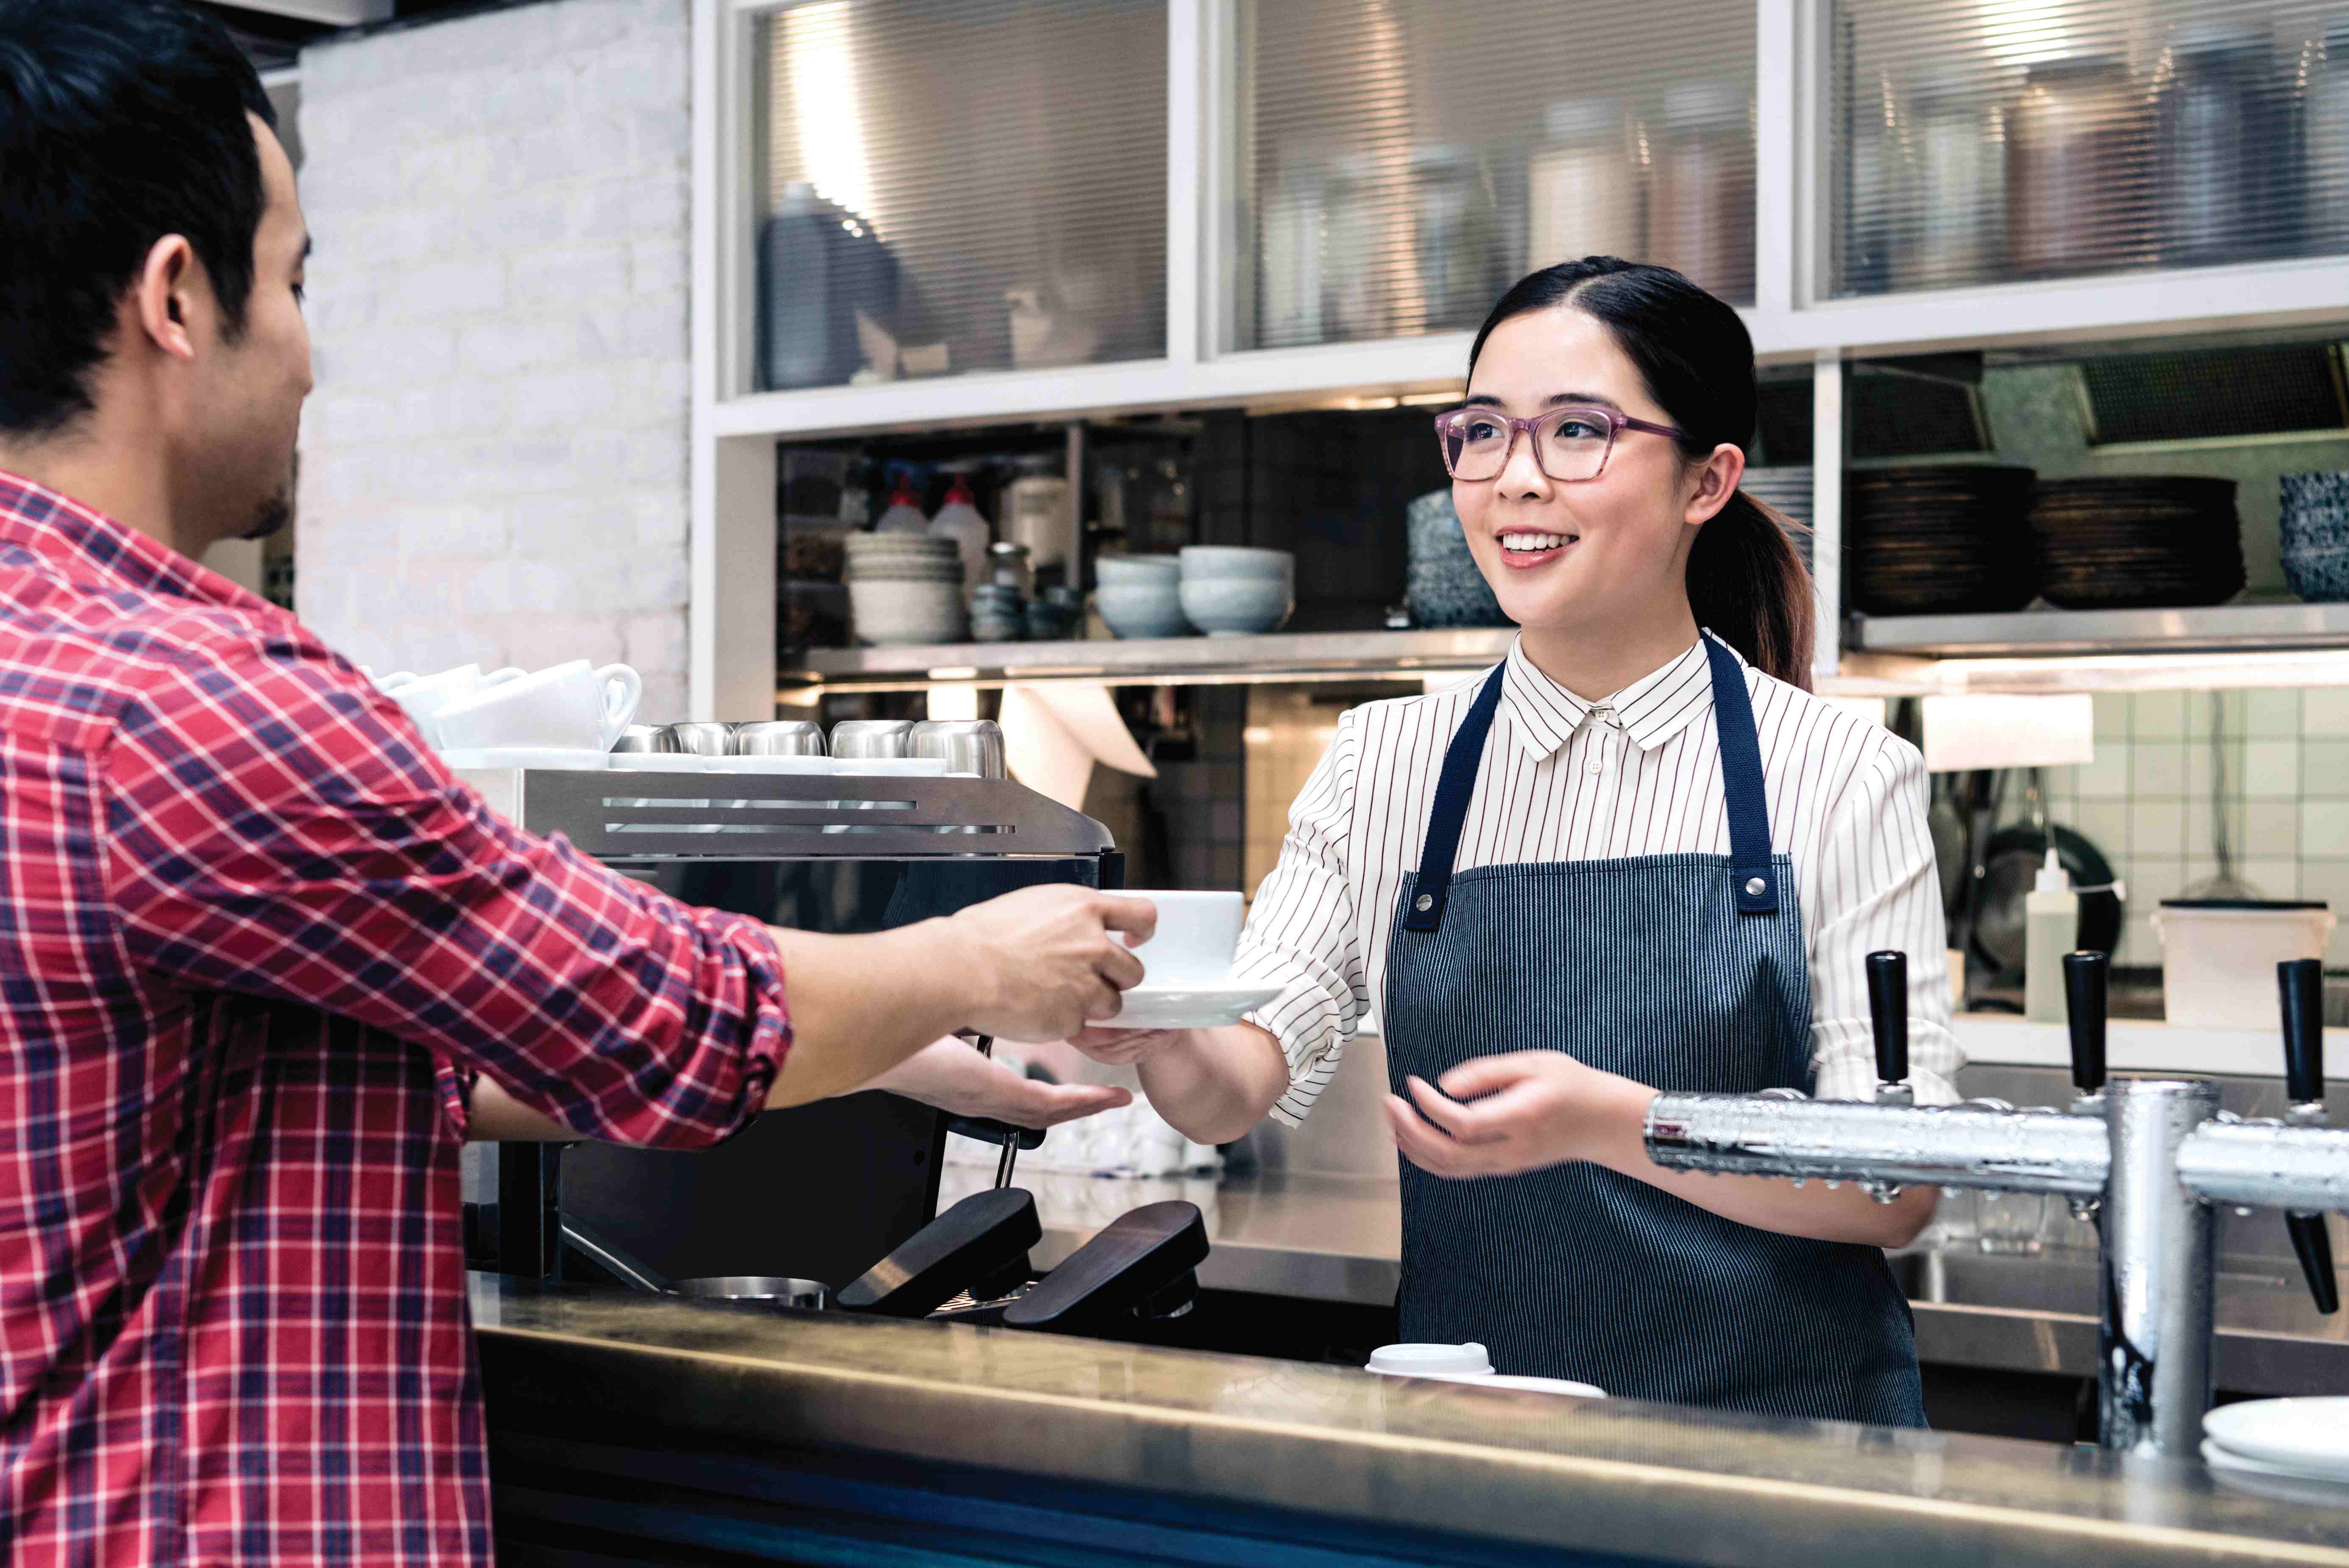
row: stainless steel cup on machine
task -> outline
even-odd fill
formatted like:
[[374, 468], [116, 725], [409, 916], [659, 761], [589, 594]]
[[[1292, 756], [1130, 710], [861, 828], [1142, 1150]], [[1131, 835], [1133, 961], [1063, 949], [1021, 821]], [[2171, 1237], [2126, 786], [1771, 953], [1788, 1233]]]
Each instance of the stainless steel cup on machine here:
[[667, 727], [646, 724], [633, 724], [626, 727], [611, 749], [615, 753], [646, 754], [673, 753], [679, 750]]
[[2103, 1284], [2098, 1403], [2100, 1444], [2113, 1449], [2187, 1458], [2195, 1454], [2213, 1391], [2214, 1204], [2283, 1208], [2318, 1312], [2337, 1311], [2337, 1284], [2320, 1211], [2349, 1212], [2349, 1131], [2323, 1125], [2322, 965], [2313, 959], [2279, 964], [2279, 992], [2291, 1109], [2285, 1119], [2245, 1120], [2217, 1110], [2217, 1086], [2208, 1082], [2106, 1077], [2105, 953], [2072, 954], [2065, 966], [2075, 1096], [2069, 1112], [1981, 1101], [1951, 1107], [1913, 1107], [1893, 1092], [1908, 1075], [1904, 955], [1872, 955], [1868, 965], [1879, 1083], [1877, 1103], [1813, 1102], [1793, 1089], [1754, 1096], [1662, 1094], [1651, 1104], [1645, 1132], [1650, 1158], [1668, 1168], [1856, 1182], [1879, 1201], [1891, 1201], [1908, 1184], [2063, 1196], [2098, 1219]]
[[1003, 780], [1007, 775], [1003, 733], [996, 722], [984, 720], [925, 721], [911, 727], [906, 755], [944, 759], [949, 774], [974, 775], [983, 779]]
[[773, 721], [741, 724], [731, 736], [731, 754], [753, 756], [797, 756], [818, 757], [828, 754], [822, 725], [810, 721]]
[[833, 726], [830, 738], [830, 753], [837, 759], [860, 761], [901, 759], [909, 755], [909, 737], [916, 724], [912, 721], [872, 720], [842, 721]]
[[693, 755], [718, 757], [731, 754], [735, 724], [718, 722], [685, 722], [666, 726], [666, 732], [671, 743], [663, 749]]

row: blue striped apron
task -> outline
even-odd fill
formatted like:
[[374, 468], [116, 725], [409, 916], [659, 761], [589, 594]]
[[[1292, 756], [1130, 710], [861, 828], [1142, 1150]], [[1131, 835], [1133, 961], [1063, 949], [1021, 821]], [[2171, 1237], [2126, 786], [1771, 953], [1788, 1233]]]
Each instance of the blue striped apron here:
[[[1725, 648], [1707, 638], [1733, 852], [1452, 868], [1504, 677], [1495, 670], [1447, 748], [1419, 869], [1404, 878], [1389, 951], [1384, 1016], [1392, 1082], [1400, 1095], [1407, 1075], [1432, 1081], [1472, 1057], [1546, 1047], [1665, 1091], [1746, 1093], [1813, 1085], [1807, 957], [1788, 857], [1772, 855], [1757, 733], [1742, 668]], [[1911, 1314], [1878, 1249], [1792, 1237], [1729, 1220], [1630, 1177], [1579, 1160], [1510, 1177], [1460, 1180], [1433, 1176], [1402, 1162], [1403, 1226], [1402, 1331], [1406, 1341], [1483, 1342], [1501, 1372], [1584, 1379], [1619, 1395], [1764, 1413], [1923, 1426]]]

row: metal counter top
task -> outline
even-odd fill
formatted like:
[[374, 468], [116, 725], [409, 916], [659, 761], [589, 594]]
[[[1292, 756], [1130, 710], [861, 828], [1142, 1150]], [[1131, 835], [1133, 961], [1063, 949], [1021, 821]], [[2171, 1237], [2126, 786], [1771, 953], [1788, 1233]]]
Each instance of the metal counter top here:
[[[1188, 1198], [1206, 1212], [1214, 1251], [1197, 1272], [1206, 1288], [1375, 1305], [1392, 1304], [1399, 1280], [1400, 1221], [1398, 1189], [1392, 1180], [1310, 1173], [1266, 1174], [1221, 1181], [1123, 1180], [1038, 1174], [1019, 1181], [1036, 1194], [1046, 1236], [1032, 1256], [1040, 1269], [1054, 1266], [1118, 1213], [1157, 1198]], [[2096, 1283], [2094, 1254], [2053, 1251], [2034, 1259], [1965, 1252], [1896, 1254], [1891, 1260], [1915, 1310], [1920, 1359], [1933, 1364], [2093, 1376], [2097, 1351]], [[2216, 1369], [2220, 1388], [2277, 1396], [2349, 1392], [2349, 1314], [2319, 1316], [2290, 1261], [2223, 1260]]]
[[1588, 1400], [1380, 1376], [1351, 1369], [1174, 1351], [1013, 1331], [815, 1314], [764, 1314], [615, 1293], [559, 1292], [475, 1275], [472, 1302], [493, 1428], [522, 1448], [629, 1438], [640, 1451], [709, 1453], [720, 1467], [764, 1453], [862, 1454], [1076, 1483], [1139, 1489], [1200, 1505], [1299, 1511], [1340, 1523], [1732, 1568], [1895, 1560], [1910, 1568], [2007, 1565], [2294, 1563], [2349, 1568], [2349, 1488], [2301, 1488], [2298, 1501], [2251, 1492], [2187, 1461], [2127, 1459], [2096, 1450], [1975, 1437], [1744, 1417], [1625, 1400]]

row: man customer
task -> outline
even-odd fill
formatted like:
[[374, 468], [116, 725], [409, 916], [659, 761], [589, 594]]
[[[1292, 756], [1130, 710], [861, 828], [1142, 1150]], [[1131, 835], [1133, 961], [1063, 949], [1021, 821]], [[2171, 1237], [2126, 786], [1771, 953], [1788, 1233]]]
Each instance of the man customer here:
[[959, 1107], [1041, 1122], [1103, 1105], [1102, 1091], [1030, 1089], [940, 1038], [962, 1026], [1016, 1039], [1055, 1039], [1111, 1013], [1142, 969], [1118, 935], [1147, 936], [1149, 905], [1074, 888], [1034, 888], [944, 919], [858, 938], [795, 932], [680, 905], [498, 819], [443, 769], [394, 704], [297, 622], [200, 566], [209, 545], [283, 525], [311, 355], [299, 306], [309, 246], [292, 171], [255, 74], [216, 23], [179, 0], [0, 0], [0, 1554], [16, 1563], [490, 1562], [482, 1417], [465, 1304], [457, 1158], [467, 1127], [685, 1147], [722, 1140], [765, 1106], [802, 1104], [878, 1082]]

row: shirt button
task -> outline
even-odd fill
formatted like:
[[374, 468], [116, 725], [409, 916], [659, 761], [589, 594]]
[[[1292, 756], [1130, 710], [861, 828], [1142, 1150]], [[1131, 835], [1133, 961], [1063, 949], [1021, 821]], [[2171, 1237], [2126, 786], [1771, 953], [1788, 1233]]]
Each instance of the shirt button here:
[[1587, 764], [1587, 772], [1593, 775], [1602, 774], [1604, 765], [1602, 760], [1594, 757]]

